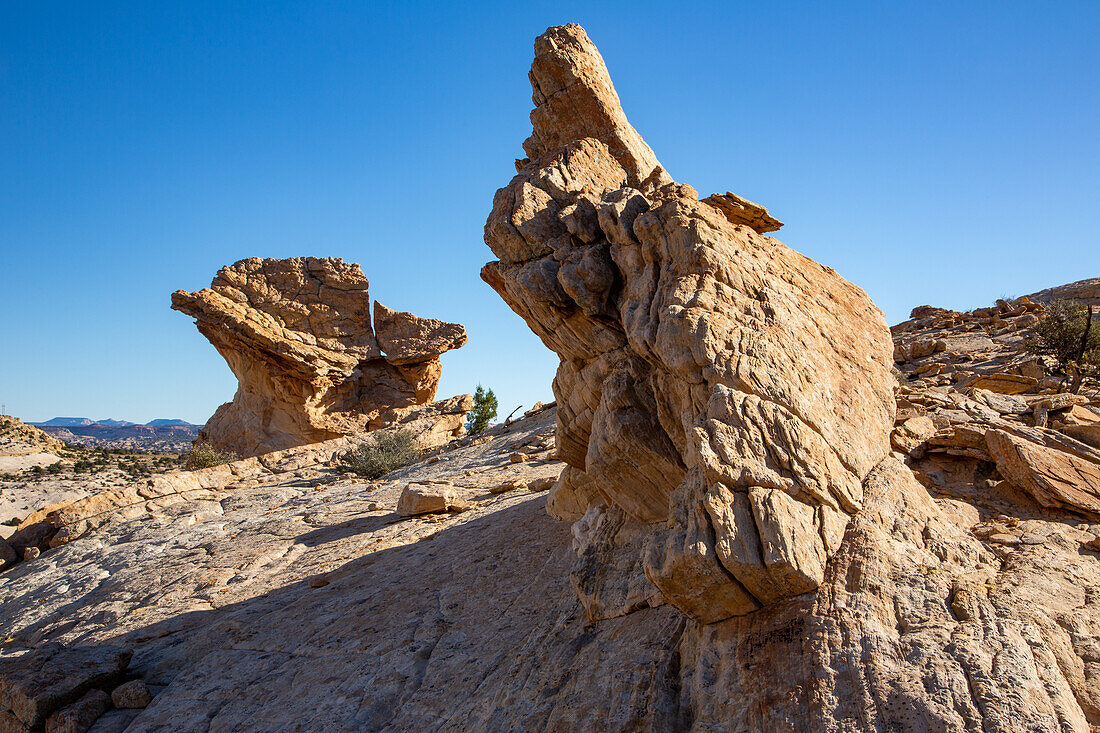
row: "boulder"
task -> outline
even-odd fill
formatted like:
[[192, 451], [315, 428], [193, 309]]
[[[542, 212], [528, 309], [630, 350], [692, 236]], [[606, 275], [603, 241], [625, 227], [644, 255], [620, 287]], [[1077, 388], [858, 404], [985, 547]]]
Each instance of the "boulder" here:
[[[552, 515], [576, 518], [595, 506], [611, 503], [650, 532], [644, 571], [667, 599], [690, 617], [709, 622], [756, 610], [765, 601], [814, 589], [829, 553], [817, 529], [819, 509], [828, 508], [842, 525], [861, 505], [863, 478], [889, 451], [894, 412], [891, 338], [883, 317], [864, 292], [830, 270], [760, 233], [779, 226], [762, 208], [731, 193], [700, 201], [693, 188], [674, 182], [626, 118], [600, 54], [580, 27], [553, 27], [537, 40], [530, 76], [533, 87], [532, 135], [523, 145], [529, 157], [517, 163], [518, 175], [496, 194], [484, 240], [499, 259], [484, 266], [481, 276], [561, 359], [554, 385], [558, 406], [557, 455], [568, 464], [547, 501]], [[769, 553], [760, 576], [740, 578], [735, 570], [746, 566], [727, 554], [728, 565], [715, 554], [713, 515], [727, 516], [714, 502], [748, 498], [760, 526], [744, 526]], [[746, 582], [756, 585], [760, 598], [746, 590]], [[719, 484], [729, 493], [707, 493]]]
[[19, 556], [15, 549], [5, 540], [0, 537], [0, 569], [6, 568], [18, 562]]
[[1100, 449], [1100, 422], [1068, 425], [1062, 427], [1062, 432], [1079, 441], [1096, 448]]
[[435, 483], [417, 484], [413, 483], [406, 486], [399, 498], [397, 506], [397, 514], [407, 517], [432, 513], [459, 512], [467, 510], [470, 506], [468, 502], [458, 497], [455, 489], [452, 485], [444, 483]]
[[919, 457], [923, 452], [928, 439], [937, 431], [931, 419], [926, 416], [915, 416], [905, 420], [895, 427], [891, 435], [891, 443], [896, 450], [914, 457]]
[[466, 342], [463, 326], [391, 310], [375, 302], [373, 330], [368, 285], [359, 265], [333, 258], [249, 259], [221, 269], [209, 288], [196, 292], [177, 291], [172, 297], [172, 308], [194, 317], [199, 330], [221, 353], [240, 383], [233, 401], [220, 406], [200, 432], [199, 439], [246, 457], [372, 430], [387, 425], [386, 411], [426, 404], [433, 401], [441, 374], [439, 355]]
[[145, 708], [152, 700], [152, 694], [143, 680], [132, 680], [115, 688], [111, 694], [111, 700], [115, 708], [124, 709], [136, 709]]
[[780, 229], [784, 225], [780, 221], [771, 216], [766, 208], [733, 193], [728, 191], [725, 195], [714, 194], [701, 201], [720, 210], [732, 224], [747, 226], [758, 233], [762, 234]]

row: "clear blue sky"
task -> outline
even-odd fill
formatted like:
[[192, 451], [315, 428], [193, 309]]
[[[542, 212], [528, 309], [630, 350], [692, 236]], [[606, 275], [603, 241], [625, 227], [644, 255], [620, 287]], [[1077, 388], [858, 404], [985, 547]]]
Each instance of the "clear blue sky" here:
[[503, 412], [548, 397], [556, 360], [477, 276], [490, 254], [481, 237], [494, 190], [509, 181], [529, 130], [530, 90], [526, 76], [534, 38], [548, 26], [573, 21], [583, 24], [605, 57], [629, 117], [673, 176], [705, 193], [731, 190], [766, 205], [787, 224], [778, 237], [866, 289], [894, 324], [920, 303], [966, 308], [1100, 273], [1100, 2], [762, 3], [662, 3], [412, 4], [251, 2], [123, 3], [5, 2], [0, 11], [0, 404], [29, 421], [65, 415], [136, 420], [175, 416], [202, 423], [236, 389], [232, 373], [187, 317], [168, 309], [172, 290], [206, 287], [218, 267], [247, 256], [337, 256], [364, 264], [373, 295], [389, 306], [467, 324], [469, 345], [445, 357], [440, 397], [472, 390], [479, 381], [497, 390]]

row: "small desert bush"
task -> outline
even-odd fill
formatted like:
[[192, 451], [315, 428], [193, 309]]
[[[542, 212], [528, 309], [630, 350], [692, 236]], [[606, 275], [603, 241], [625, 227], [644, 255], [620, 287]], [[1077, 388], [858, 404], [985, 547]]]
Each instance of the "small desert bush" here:
[[350, 473], [372, 480], [417, 460], [422, 453], [413, 434], [407, 431], [394, 431], [396, 432], [377, 433], [371, 436], [367, 442], [342, 454], [337, 461], [337, 472]]
[[226, 451], [220, 451], [207, 442], [198, 442], [192, 445], [191, 451], [187, 454], [184, 466], [186, 470], [193, 470], [212, 467], [238, 460], [238, 456], [234, 453]]

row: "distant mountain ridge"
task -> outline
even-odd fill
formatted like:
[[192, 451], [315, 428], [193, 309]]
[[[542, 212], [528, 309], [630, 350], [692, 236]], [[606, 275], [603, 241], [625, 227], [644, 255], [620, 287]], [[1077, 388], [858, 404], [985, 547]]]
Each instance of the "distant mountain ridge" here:
[[116, 428], [147, 425], [154, 427], [202, 427], [177, 418], [160, 418], [151, 420], [146, 423], [138, 423], [124, 420], [112, 419], [94, 420], [84, 417], [56, 417], [44, 422], [29, 422], [28, 424], [40, 427], [86, 427], [96, 425]]

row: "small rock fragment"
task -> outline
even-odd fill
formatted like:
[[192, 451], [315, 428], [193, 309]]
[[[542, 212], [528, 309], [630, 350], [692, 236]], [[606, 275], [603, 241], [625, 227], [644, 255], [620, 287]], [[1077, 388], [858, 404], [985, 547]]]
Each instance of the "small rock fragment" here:
[[41, 550], [37, 547], [32, 546], [24, 548], [24, 560], [27, 561], [33, 560], [37, 558], [41, 555]]
[[522, 463], [530, 460], [530, 456], [526, 454], [518, 452], [510, 454], [510, 462], [514, 464]]
[[488, 489], [489, 493], [494, 494], [504, 493], [510, 491], [524, 488], [528, 486], [528, 482], [522, 479], [511, 479]]
[[532, 480], [527, 485], [528, 491], [535, 492], [547, 491], [553, 487], [559, 477], [555, 476], [550, 476]]

